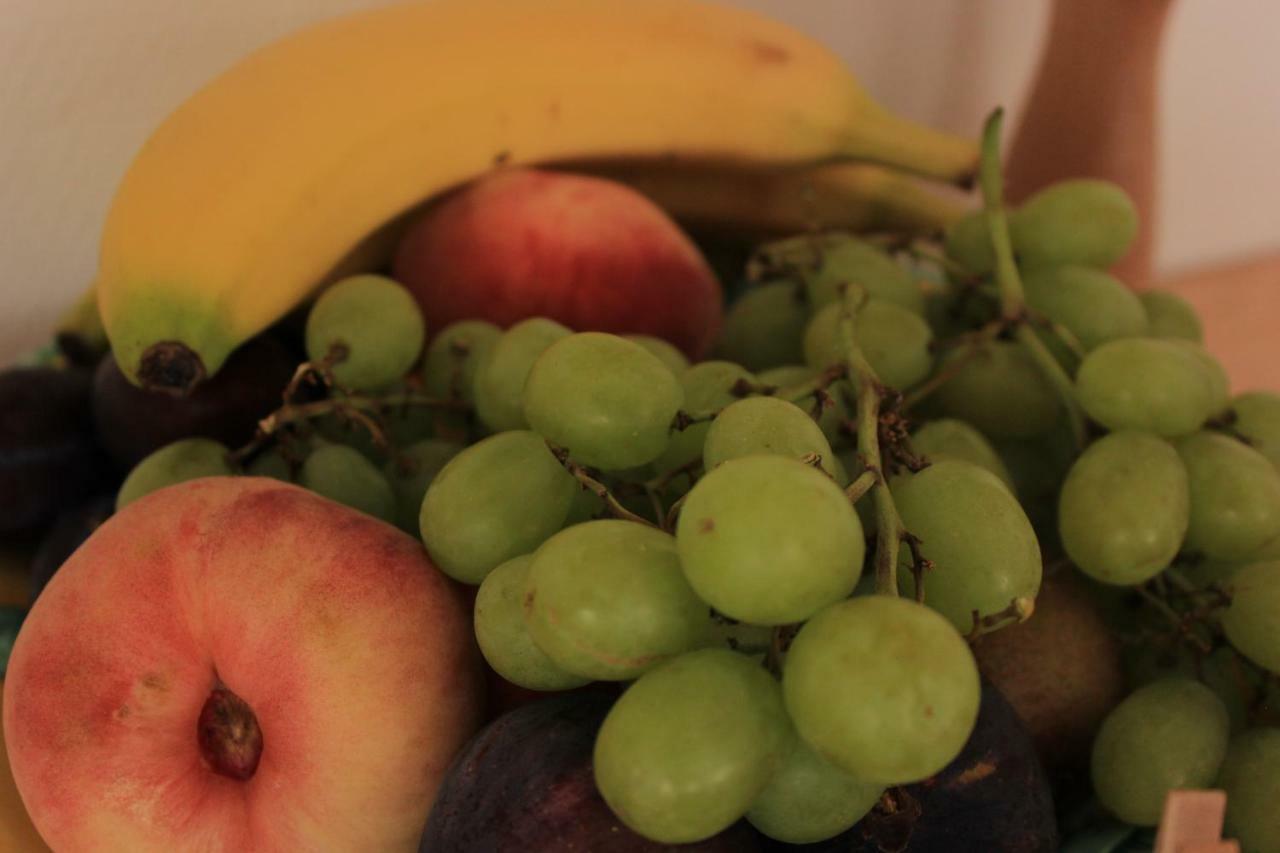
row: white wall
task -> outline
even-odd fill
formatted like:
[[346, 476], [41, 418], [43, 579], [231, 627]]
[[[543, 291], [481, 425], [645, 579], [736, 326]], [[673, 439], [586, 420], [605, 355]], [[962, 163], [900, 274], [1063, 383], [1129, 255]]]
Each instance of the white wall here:
[[[58, 310], [85, 286], [92, 275], [98, 230], [115, 184], [149, 130], [198, 85], [246, 52], [308, 21], [382, 3], [376, 0], [5, 0], [0, 5], [0, 347], [0, 360], [42, 339]], [[1159, 267], [1164, 272], [1280, 248], [1277, 204], [1280, 194], [1280, 55], [1273, 43], [1280, 26], [1280, 4], [1272, 0], [1178, 0], [1170, 32], [1164, 77], [1165, 122]], [[794, 23], [837, 49], [878, 98], [906, 115], [960, 132], [974, 133], [990, 107], [1000, 102], [1016, 110], [1030, 77], [1047, 15], [1047, 0], [735, 0]]]

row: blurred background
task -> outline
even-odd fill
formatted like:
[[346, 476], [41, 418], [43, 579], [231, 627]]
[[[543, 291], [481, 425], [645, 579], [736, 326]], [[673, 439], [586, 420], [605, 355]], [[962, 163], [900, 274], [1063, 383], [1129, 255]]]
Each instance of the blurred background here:
[[[157, 123], [204, 81], [255, 48], [311, 21], [385, 2], [381, 0], [220, 0], [214, 4], [163, 0], [5, 0], [0, 25], [0, 55], [5, 57], [0, 83], [0, 161], [0, 360], [6, 360], [43, 341], [56, 317], [92, 280], [99, 230], [114, 189], [134, 153]], [[1208, 344], [1227, 364], [1238, 388], [1280, 388], [1280, 350], [1271, 339], [1280, 323], [1280, 229], [1276, 212], [1280, 175], [1274, 160], [1280, 150], [1280, 56], [1273, 46], [1280, 24], [1280, 4], [1270, 0], [1176, 0], [1166, 35], [1160, 78], [1159, 200], [1156, 221], [1156, 281], [1181, 291], [1206, 314]], [[906, 116], [957, 132], [975, 135], [991, 106], [1005, 104], [1015, 128], [1030, 88], [1049, 19], [1048, 0], [731, 0], [794, 24], [837, 50], [877, 98]]]

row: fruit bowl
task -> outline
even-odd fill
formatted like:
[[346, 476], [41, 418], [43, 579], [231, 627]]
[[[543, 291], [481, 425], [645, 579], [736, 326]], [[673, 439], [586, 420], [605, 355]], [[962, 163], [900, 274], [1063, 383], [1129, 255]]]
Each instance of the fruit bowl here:
[[464, 851], [1103, 851], [1175, 843], [1186, 790], [1225, 792], [1226, 830], [1248, 852], [1278, 849], [1270, 805], [1280, 790], [1280, 396], [1234, 393], [1189, 304], [1168, 293], [1136, 293], [1111, 272], [1139, 233], [1138, 208], [1120, 186], [1088, 177], [1057, 181], [1014, 203], [1005, 194], [999, 109], [972, 140], [907, 122], [869, 99], [845, 67], [812, 40], [767, 18], [691, 0], [655, 0], [621, 9], [583, 0], [438, 0], [365, 12], [303, 30], [261, 50], [190, 96], [141, 147], [104, 220], [99, 276], [39, 352], [0, 376], [0, 478], [19, 588], [0, 617], [0, 650], [7, 641], [0, 804], [16, 849]]

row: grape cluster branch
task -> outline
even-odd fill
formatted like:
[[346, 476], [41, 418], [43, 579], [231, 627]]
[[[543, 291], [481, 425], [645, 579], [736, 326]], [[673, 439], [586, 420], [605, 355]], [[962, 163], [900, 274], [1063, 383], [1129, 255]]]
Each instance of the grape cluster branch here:
[[1000, 295], [1002, 317], [1014, 330], [1014, 337], [1029, 354], [1058, 395], [1066, 412], [1077, 445], [1083, 447], [1087, 437], [1084, 416], [1075, 397], [1073, 381], [1028, 323], [1023, 285], [1014, 260], [1012, 245], [1003, 199], [1003, 179], [1001, 168], [999, 146], [1004, 110], [996, 109], [987, 120], [983, 133], [980, 184], [984, 205], [984, 215], [995, 256], [995, 273]]

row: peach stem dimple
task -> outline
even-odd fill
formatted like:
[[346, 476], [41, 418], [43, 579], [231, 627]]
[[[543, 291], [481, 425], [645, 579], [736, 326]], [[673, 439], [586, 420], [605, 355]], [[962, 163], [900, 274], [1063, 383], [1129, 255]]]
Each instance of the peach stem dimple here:
[[262, 733], [255, 715], [247, 703], [227, 688], [219, 686], [212, 690], [201, 711], [197, 727], [197, 735], [202, 758], [215, 773], [243, 781], [252, 777], [256, 771], [263, 747]]

